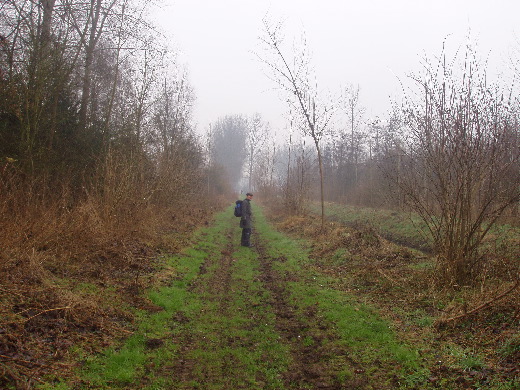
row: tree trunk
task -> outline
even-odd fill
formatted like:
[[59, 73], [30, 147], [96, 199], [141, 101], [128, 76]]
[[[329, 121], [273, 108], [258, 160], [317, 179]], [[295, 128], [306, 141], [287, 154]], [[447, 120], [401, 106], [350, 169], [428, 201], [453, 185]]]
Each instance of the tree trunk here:
[[90, 99], [91, 83], [92, 67], [94, 59], [94, 51], [96, 46], [98, 33], [97, 32], [102, 0], [91, 0], [90, 12], [90, 16], [92, 20], [89, 37], [87, 44], [85, 56], [85, 66], [82, 89], [82, 95], [79, 116], [80, 128], [86, 131], [87, 125], [87, 118], [88, 106]]
[[55, 0], [41, 0], [40, 3], [42, 7], [43, 11], [43, 15], [42, 19], [40, 39], [41, 41], [42, 47], [46, 48], [45, 47], [50, 41], [50, 36], [52, 20], [52, 16], [54, 9], [55, 4]]
[[320, 151], [318, 140], [314, 140], [317, 152], [318, 158], [319, 171], [320, 179], [320, 189], [321, 211], [321, 226], [322, 230], [324, 229], [325, 221], [325, 217], [324, 196], [324, 191], [323, 170], [323, 166], [321, 150]]

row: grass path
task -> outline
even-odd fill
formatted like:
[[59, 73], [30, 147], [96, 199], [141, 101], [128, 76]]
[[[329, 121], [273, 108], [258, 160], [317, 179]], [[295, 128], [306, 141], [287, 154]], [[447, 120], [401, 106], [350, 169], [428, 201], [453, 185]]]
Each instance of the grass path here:
[[86, 357], [80, 381], [74, 384], [55, 383], [41, 388], [66, 389], [364, 389], [427, 388], [428, 371], [422, 368], [416, 350], [399, 342], [393, 333], [390, 325], [381, 319], [375, 310], [359, 302], [347, 293], [334, 288], [338, 285], [334, 279], [319, 272], [308, 258], [304, 245], [288, 238], [272, 228], [264, 218], [259, 207], [255, 205], [254, 249], [239, 247], [240, 233], [237, 220], [230, 211], [218, 215], [213, 225], [198, 232], [194, 246], [165, 263], [164, 274], [169, 276], [161, 285], [149, 293], [149, 298], [163, 310], [153, 313], [139, 312], [139, 328], [122, 344], [97, 357]]

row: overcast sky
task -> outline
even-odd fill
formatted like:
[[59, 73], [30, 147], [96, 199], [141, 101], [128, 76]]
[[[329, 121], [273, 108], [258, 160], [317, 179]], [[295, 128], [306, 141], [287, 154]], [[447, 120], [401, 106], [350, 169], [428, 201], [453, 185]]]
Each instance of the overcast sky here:
[[399, 100], [399, 79], [421, 69], [421, 59], [426, 56], [432, 58], [440, 54], [445, 38], [449, 52], [453, 52], [467, 41], [468, 31], [476, 44], [481, 58], [489, 57], [489, 72], [507, 72], [512, 53], [520, 48], [520, 0], [280, 0], [276, 1], [230, 0], [164, 0], [159, 11], [153, 14], [155, 21], [172, 37], [174, 46], [180, 51], [180, 60], [188, 67], [190, 80], [197, 98], [194, 115], [199, 132], [205, 132], [210, 123], [227, 114], [251, 115], [258, 111], [275, 129], [286, 126], [284, 115], [286, 108], [278, 98], [275, 85], [266, 77], [264, 68], [254, 54], [260, 49], [259, 37], [263, 30], [262, 20], [267, 13], [272, 21], [284, 20], [286, 39], [291, 42], [305, 32], [312, 54], [312, 60], [321, 88], [335, 94], [349, 84], [359, 85], [361, 104], [365, 107], [369, 117], [384, 116], [390, 105], [390, 99]]

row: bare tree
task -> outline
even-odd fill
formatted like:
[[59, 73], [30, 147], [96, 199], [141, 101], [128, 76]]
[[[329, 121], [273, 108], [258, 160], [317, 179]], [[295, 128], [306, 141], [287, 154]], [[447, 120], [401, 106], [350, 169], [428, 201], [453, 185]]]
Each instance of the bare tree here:
[[255, 165], [255, 159], [258, 154], [263, 147], [267, 140], [268, 133], [269, 129], [269, 125], [263, 122], [260, 113], [255, 113], [249, 122], [247, 134], [248, 162], [248, 187], [250, 191], [253, 190], [252, 184], [253, 174], [253, 169]]
[[519, 171], [518, 167], [520, 152], [510, 141], [518, 137], [515, 106], [498, 87], [486, 85], [486, 74], [481, 69], [474, 53], [468, 46], [465, 59], [460, 68], [447, 64], [443, 56], [437, 65], [426, 63], [426, 76], [413, 78], [422, 92], [417, 98], [410, 98], [403, 109], [403, 120], [409, 132], [408, 144], [403, 149], [402, 169], [395, 181], [403, 191], [408, 205], [419, 214], [426, 224], [433, 239], [434, 249], [438, 256], [439, 273], [444, 283], [459, 286], [474, 282], [482, 264], [479, 247], [490, 230], [507, 209], [519, 202]]
[[18, 132], [19, 144], [18, 157], [28, 171], [50, 162], [48, 151], [54, 147], [59, 118], [59, 100], [67, 100], [71, 91], [68, 84], [71, 68], [67, 53], [70, 47], [66, 24], [62, 20], [55, 0], [40, 0], [36, 1], [24, 1], [2, 2], [0, 16], [1, 53], [5, 53], [5, 63], [0, 65], [2, 76], [2, 82], [8, 97], [7, 111], [18, 119], [19, 126], [12, 131]]
[[259, 151], [258, 156], [255, 160], [255, 168], [253, 174], [253, 187], [262, 192], [266, 198], [274, 194], [275, 184], [275, 168], [277, 161], [277, 144], [274, 138], [270, 138], [269, 142], [265, 142], [263, 146]]
[[323, 160], [320, 142], [329, 126], [334, 111], [332, 104], [322, 103], [319, 99], [316, 82], [312, 80], [312, 70], [310, 64], [310, 56], [305, 38], [302, 42], [302, 47], [300, 51], [292, 53], [292, 62], [283, 45], [283, 41], [280, 24], [273, 26], [264, 18], [264, 31], [265, 35], [261, 40], [266, 51], [266, 57], [259, 56], [260, 60], [270, 69], [270, 77], [288, 96], [283, 99], [289, 103], [303, 125], [301, 128], [304, 135], [312, 138], [317, 153], [320, 179], [321, 216], [323, 228], [325, 221], [323, 166]]
[[349, 124], [350, 136], [349, 159], [354, 171], [354, 186], [358, 180], [358, 165], [360, 153], [360, 141], [362, 137], [359, 131], [359, 125], [364, 112], [364, 108], [360, 106], [359, 102], [360, 86], [355, 87], [352, 85], [345, 89], [345, 107]]
[[79, 4], [75, 3], [71, 0], [65, 0], [68, 18], [79, 38], [79, 47], [83, 49], [84, 57], [82, 82], [81, 91], [81, 100], [79, 112], [79, 116], [80, 128], [85, 129], [88, 127], [88, 107], [90, 102], [91, 92], [92, 75], [95, 58], [95, 51], [104, 33], [106, 33], [105, 28], [109, 18], [114, 17], [118, 13], [112, 12], [116, 5], [118, 0], [90, 0], [85, 4]]

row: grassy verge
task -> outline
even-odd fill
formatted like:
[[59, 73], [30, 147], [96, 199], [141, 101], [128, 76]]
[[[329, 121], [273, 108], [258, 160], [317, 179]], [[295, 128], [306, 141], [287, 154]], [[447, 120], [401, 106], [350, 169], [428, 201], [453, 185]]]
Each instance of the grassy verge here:
[[[328, 203], [325, 209], [326, 215], [330, 218], [346, 225], [355, 227], [364, 226], [374, 228], [379, 234], [393, 242], [413, 248], [428, 252], [432, 251], [427, 227], [423, 221], [415, 214], [382, 209], [376, 209], [332, 203]], [[499, 251], [509, 258], [513, 257], [514, 253], [518, 253], [520, 240], [520, 228], [505, 224], [501, 224], [492, 228], [486, 241], [487, 245], [486, 249], [494, 252]], [[309, 208], [313, 213], [321, 213], [320, 206], [316, 204], [311, 204]]]
[[[326, 215], [334, 220], [352, 227], [357, 227], [364, 226], [374, 228], [377, 232], [391, 241], [417, 249], [425, 251], [431, 250], [428, 237], [427, 228], [421, 219], [409, 213], [398, 212], [390, 210], [366, 208], [332, 203], [328, 203], [325, 209]], [[310, 210], [316, 213], [321, 212], [316, 204], [310, 204]]]
[[171, 317], [178, 311], [184, 308], [189, 299], [187, 288], [197, 275], [199, 268], [207, 254], [199, 249], [190, 249], [181, 256], [169, 259], [165, 264], [165, 271], [171, 268], [175, 270], [176, 276], [170, 285], [161, 287], [148, 293], [151, 301], [162, 309], [155, 314], [140, 310], [137, 314], [138, 327], [123, 345], [111, 348], [99, 356], [90, 356], [85, 359], [85, 366], [81, 373], [82, 380], [79, 388], [94, 388], [98, 389], [113, 388], [125, 388], [145, 374], [153, 381], [153, 370], [147, 370], [147, 366], [159, 365], [175, 357], [178, 346], [166, 342], [162, 348], [154, 348], [154, 344], [163, 346], [163, 341], [175, 334], [177, 330], [171, 326]]
[[[516, 290], [496, 301], [492, 299], [512, 287], [511, 269], [518, 267], [519, 233], [518, 229], [505, 226], [497, 226], [483, 249], [487, 256], [489, 268], [485, 282], [475, 288], [465, 287], [459, 291], [434, 289], [432, 281], [435, 277], [433, 259], [390, 243], [378, 236], [378, 229], [366, 229], [372, 219], [377, 221], [378, 210], [359, 209], [347, 206], [334, 205], [328, 209], [343, 223], [332, 222], [326, 226], [326, 233], [319, 233], [319, 217], [313, 214], [303, 217], [288, 218], [278, 225], [293, 235], [306, 238], [311, 246], [311, 256], [319, 269], [328, 274], [341, 276], [340, 288], [353, 292], [361, 302], [368, 302], [378, 307], [381, 314], [390, 321], [398, 333], [411, 342], [421, 351], [421, 358], [431, 371], [428, 386], [435, 388], [466, 389], [511, 389], [520, 388], [520, 379], [518, 337], [520, 329], [520, 319], [518, 315], [518, 302], [520, 292]], [[481, 307], [472, 314], [464, 316], [467, 311]], [[382, 212], [382, 218], [389, 218], [390, 212]], [[410, 229], [407, 234], [413, 236], [414, 230]]]

